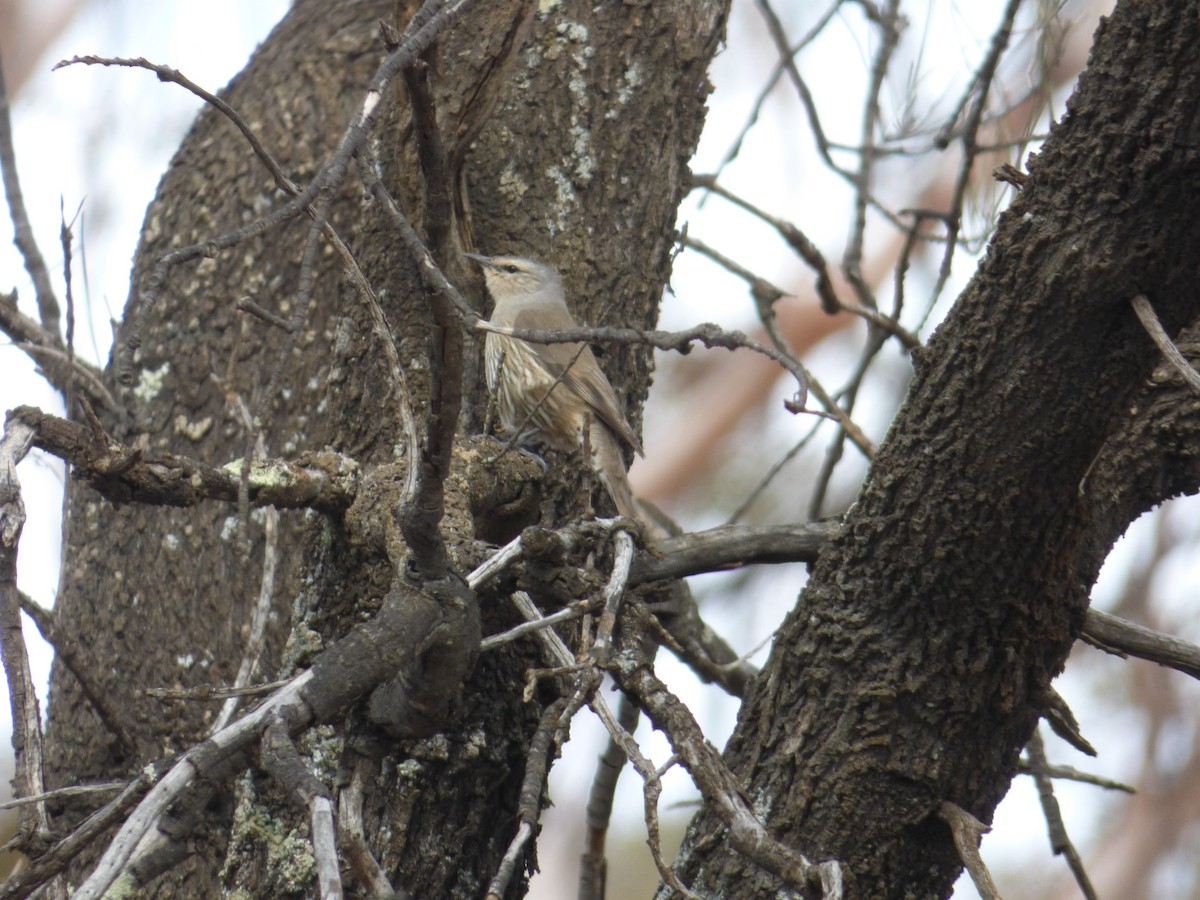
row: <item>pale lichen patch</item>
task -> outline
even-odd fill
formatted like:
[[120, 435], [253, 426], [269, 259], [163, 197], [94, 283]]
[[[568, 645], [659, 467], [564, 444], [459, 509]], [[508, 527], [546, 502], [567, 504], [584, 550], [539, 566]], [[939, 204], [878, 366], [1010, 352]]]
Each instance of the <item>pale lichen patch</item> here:
[[175, 417], [174, 428], [176, 434], [187, 438], [193, 441], [199, 441], [210, 431], [214, 423], [213, 417], [209, 416], [196, 422], [192, 422], [182, 414]]
[[170, 362], [164, 362], [157, 370], [142, 369], [137, 384], [133, 389], [134, 396], [139, 400], [145, 403], [153, 401], [161, 391], [166, 376], [170, 371]]
[[557, 198], [555, 219], [548, 225], [552, 234], [559, 234], [567, 231], [570, 223], [571, 213], [578, 205], [578, 198], [570, 178], [557, 166], [552, 166], [547, 169], [547, 176], [554, 182]]

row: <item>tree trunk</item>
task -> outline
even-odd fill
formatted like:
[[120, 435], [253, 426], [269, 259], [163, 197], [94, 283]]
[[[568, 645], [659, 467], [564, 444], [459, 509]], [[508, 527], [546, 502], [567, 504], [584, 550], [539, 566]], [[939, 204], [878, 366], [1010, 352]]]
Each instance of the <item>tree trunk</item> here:
[[[472, 284], [458, 254], [464, 250], [529, 254], [561, 269], [577, 318], [593, 324], [652, 327], [668, 269], [675, 214], [704, 115], [707, 66], [722, 34], [728, 3], [601, 4], [507, 1], [477, 5], [451, 27], [409, 89], [428, 79], [445, 160], [437, 163], [402, 83], [386, 100], [372, 144], [391, 192], [442, 255], [437, 262], [464, 288]], [[244, 410], [265, 423], [266, 455], [292, 457], [331, 446], [362, 466], [364, 499], [344, 519], [283, 513], [272, 545], [280, 561], [272, 592], [273, 611], [257, 681], [290, 674], [377, 609], [394, 573], [387, 549], [362, 539], [388, 510], [371, 504], [394, 479], [399, 427], [386, 368], [356, 293], [345, 286], [335, 253], [319, 254], [316, 289], [295, 338], [233, 308], [244, 296], [286, 318], [292, 316], [308, 219], [301, 217], [206, 260], [173, 268], [159, 301], [143, 309], [138, 299], [156, 262], [172, 248], [204, 242], [253, 220], [286, 199], [234, 129], [214, 109], [206, 109], [175, 158], [146, 217], [119, 347], [144, 318], [134, 382], [119, 393], [125, 409], [101, 416], [104, 427], [121, 440], [222, 465], [253, 449]], [[115, 508], [75, 481], [70, 485], [66, 561], [57, 615], [68, 637], [84, 648], [79, 663], [107, 710], [102, 718], [61, 660], [53, 670], [49, 714], [50, 782], [55, 786], [125, 776], [202, 738], [220, 704], [150, 699], [146, 689], [232, 683], [244, 650], [246, 622], [264, 579], [265, 517], [214, 504], [179, 511], [130, 505]], [[511, 649], [481, 656], [453, 724], [433, 739], [396, 741], [369, 724], [358, 709], [307, 736], [302, 748], [326, 783], [362, 786], [368, 843], [393, 882], [422, 897], [480, 897], [512, 835], [517, 790], [540, 703], [522, 703], [523, 672], [533, 660]], [[413, 10], [386, 0], [299, 0], [224, 95], [301, 186], [330, 154], [385, 52], [378, 20], [406, 23]], [[309, 896], [314, 877], [301, 852], [308, 828], [261, 775], [216, 788], [184, 859], [148, 888], [156, 897], [211, 897], [235, 888], [263, 897]], [[447, 389], [424, 378], [433, 341], [454, 341], [434, 322], [431, 297], [386, 218], [355, 183], [334, 196], [329, 219], [356, 256], [382, 304], [407, 369], [413, 404], [423, 418]], [[443, 532], [461, 575], [484, 551], [463, 486], [450, 486]], [[611, 347], [601, 362], [637, 417], [652, 362], [645, 348]], [[482, 430], [487, 397], [477, 376], [479, 342], [467, 338], [461, 422], [465, 435]], [[551, 466], [541, 513], [558, 522], [584, 507], [567, 466]], [[501, 602], [487, 599], [484, 628], [502, 627]], [[282, 388], [277, 396], [262, 396], [282, 355]], [[67, 804], [56, 824], [68, 826], [87, 811]], [[95, 854], [79, 858], [70, 877], [77, 883]], [[118, 391], [116, 365], [109, 365], [109, 386]]]
[[[1200, 179], [1196, 126], [1200, 94], [1200, 10], [1185, 2], [1124, 3], [1098, 33], [1091, 60], [1064, 117], [1029, 168], [1029, 181], [1001, 220], [985, 261], [947, 320], [914, 362], [917, 375], [839, 538], [820, 558], [800, 602], [775, 637], [772, 655], [743, 706], [725, 755], [772, 834], [816, 860], [842, 860], [851, 897], [947, 896], [961, 866], [939, 807], [949, 801], [987, 822], [1009, 787], [1020, 753], [1048, 706], [1049, 688], [1079, 632], [1091, 586], [1112, 540], [1142, 511], [1181, 490], [1197, 490], [1195, 467], [1176, 439], [1194, 436], [1193, 415], [1169, 418], [1143, 386], [1160, 357], [1129, 305], [1136, 294], [1148, 296], [1170, 335], [1200, 315], [1200, 227], [1193, 206]], [[692, 823], [679, 867], [684, 881], [703, 896], [776, 897], [784, 885], [739, 857], [722, 839], [718, 819], [703, 810]]]

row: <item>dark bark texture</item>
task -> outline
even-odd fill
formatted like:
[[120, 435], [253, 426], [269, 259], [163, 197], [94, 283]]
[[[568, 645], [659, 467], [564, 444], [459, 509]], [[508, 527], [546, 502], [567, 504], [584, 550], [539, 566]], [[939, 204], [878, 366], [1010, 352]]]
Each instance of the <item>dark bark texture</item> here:
[[[776, 638], [771, 659], [752, 687], [725, 755], [773, 833], [815, 859], [844, 861], [850, 897], [945, 897], [961, 867], [938, 807], [949, 800], [987, 822], [1009, 786], [1021, 750], [1047, 704], [1047, 691], [1079, 631], [1090, 588], [1112, 540], [1141, 512], [1171, 495], [1197, 489], [1194, 456], [1181, 441], [1193, 433], [1196, 404], [1166, 378], [1146, 387], [1160, 357], [1129, 306], [1134, 294], [1147, 294], [1171, 335], [1200, 313], [1200, 225], [1192, 203], [1199, 187], [1200, 9], [1185, 2], [1122, 3], [1098, 33], [1092, 57], [1065, 115], [1029, 168], [1029, 182], [1005, 214], [977, 275], [919, 358], [912, 387], [841, 534], [816, 565], [808, 587]], [[782, 885], [731, 852], [710, 812], [694, 820], [679, 867], [684, 881], [704, 896], [777, 897]]]
[[[480, 2], [446, 33], [421, 72], [392, 86], [371, 144], [392, 195], [434, 248], [446, 273], [478, 300], [483, 293], [458, 256], [462, 250], [529, 254], [561, 269], [576, 316], [587, 323], [651, 327], [668, 273], [675, 215], [703, 118], [707, 67], [723, 32], [726, 2], [592, 3]], [[170, 249], [206, 240], [253, 220], [285, 199], [227, 120], [207, 109], [190, 132], [147, 212], [126, 321], [146, 316], [133, 386], [119, 389], [125, 410], [102, 424], [122, 441], [224, 465], [251, 448], [239, 402], [264, 421], [268, 455], [291, 456], [332, 446], [364, 467], [359, 502], [344, 517], [281, 512], [273, 613], [258, 681], [289, 674], [378, 608], [404, 553], [378, 539], [398, 482], [396, 395], [356, 293], [344, 284], [335, 253], [320, 253], [313, 301], [290, 350], [282, 332], [233, 308], [243, 296], [284, 317], [293, 315], [307, 217], [202, 261], [174, 269], [157, 304], [138, 310], [139, 291], [155, 262]], [[49, 712], [50, 776], [53, 786], [121, 777], [202, 737], [219, 704], [167, 703], [145, 697], [146, 688], [230, 683], [244, 651], [246, 622], [262, 581], [263, 525], [259, 512], [240, 522], [236, 507], [215, 504], [184, 510], [112, 504], [81, 483], [70, 485], [66, 564], [58, 608], [63, 630], [87, 652], [82, 664], [132, 740], [119, 743], [66, 668], [54, 667]], [[431, 740], [399, 742], [368, 724], [360, 708], [305, 738], [301, 749], [332, 788], [356, 778], [366, 794], [363, 817], [371, 848], [393, 882], [420, 897], [480, 897], [515, 827], [512, 817], [539, 703], [521, 703], [524, 652], [509, 649], [479, 659], [453, 724]], [[385, 53], [377, 22], [405, 23], [413, 8], [387, 0], [300, 0], [224, 94], [301, 186], [330, 153]], [[215, 785], [201, 826], [183, 846], [191, 854], [148, 888], [157, 897], [212, 897], [233, 889], [263, 897], [309, 896], [315, 886], [299, 852], [308, 829], [263, 776]], [[401, 354], [418, 418], [428, 415], [449, 385], [427, 379], [430, 350], [458, 340], [434, 319], [434, 302], [384, 216], [354, 181], [334, 196], [330, 220], [352, 249], [378, 295]], [[460, 575], [478, 561], [483, 546], [468, 495], [482, 475], [475, 452], [458, 453], [442, 531]], [[650, 378], [646, 348], [612, 347], [601, 361], [636, 420]], [[551, 466], [541, 512], [559, 522], [585, 508], [574, 466]], [[482, 430], [486, 405], [475, 339], [466, 336], [461, 424], [466, 435]], [[412, 98], [428, 91], [441, 150], [414, 119]], [[286, 353], [279, 396], [262, 396], [281, 354]], [[485, 628], [497, 628], [501, 598], [484, 598]], [[65, 828], [88, 811], [70, 805], [55, 812]], [[83, 856], [70, 874], [76, 883], [93, 857]]]

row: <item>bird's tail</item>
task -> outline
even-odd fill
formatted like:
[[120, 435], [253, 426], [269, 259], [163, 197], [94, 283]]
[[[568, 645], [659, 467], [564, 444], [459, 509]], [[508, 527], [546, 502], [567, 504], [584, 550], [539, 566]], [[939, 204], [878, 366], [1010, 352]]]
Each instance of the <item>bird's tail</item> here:
[[611, 429], [602, 422], [592, 419], [588, 432], [592, 466], [613, 500], [619, 515], [633, 519], [640, 519], [628, 478], [620, 441]]

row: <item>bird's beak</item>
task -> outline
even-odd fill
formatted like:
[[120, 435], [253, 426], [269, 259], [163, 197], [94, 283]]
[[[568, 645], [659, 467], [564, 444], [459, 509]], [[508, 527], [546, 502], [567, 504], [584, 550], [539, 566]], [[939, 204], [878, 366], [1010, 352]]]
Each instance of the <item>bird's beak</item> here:
[[464, 256], [477, 262], [485, 268], [494, 269], [496, 266], [489, 257], [483, 255], [471, 253], [465, 253]]

